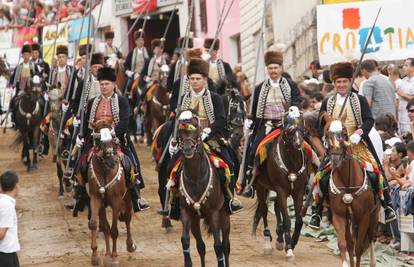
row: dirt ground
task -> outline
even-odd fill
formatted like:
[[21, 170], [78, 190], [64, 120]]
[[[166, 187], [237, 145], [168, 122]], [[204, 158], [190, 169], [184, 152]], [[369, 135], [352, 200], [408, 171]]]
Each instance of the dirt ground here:
[[[57, 199], [58, 185], [55, 168], [50, 156], [41, 160], [38, 170], [32, 173], [27, 173], [20, 159], [20, 154], [18, 150], [9, 148], [15, 135], [11, 129], [0, 138], [0, 171], [11, 169], [17, 171], [20, 177], [21, 190], [17, 200], [19, 227], [19, 235], [21, 247], [19, 254], [20, 261], [22, 266], [51, 266], [55, 267], [72, 266], [90, 266], [90, 234], [87, 224], [86, 211], [76, 218], [62, 206], [72, 202], [71, 196], [67, 194], [63, 200]], [[120, 233], [118, 244], [121, 266], [164, 267], [183, 266], [180, 237], [181, 233], [181, 222], [174, 222], [173, 232], [167, 233], [161, 229], [161, 219], [157, 212], [160, 207], [157, 192], [157, 178], [148, 148], [140, 145], [137, 148], [147, 186], [142, 194], [150, 203], [152, 208], [138, 215], [134, 220], [132, 225], [133, 237], [137, 245], [137, 251], [129, 254], [126, 250], [126, 233], [124, 224], [121, 224]], [[293, 263], [287, 263], [284, 252], [273, 250], [272, 255], [263, 255], [263, 245], [262, 228], [259, 228], [257, 237], [251, 236], [251, 228], [254, 200], [241, 199], [245, 206], [245, 210], [231, 217], [231, 250], [230, 261], [232, 266], [340, 266], [339, 258], [332, 255], [325, 243], [321, 243], [309, 238], [301, 237], [295, 252], [296, 258]], [[204, 235], [207, 249], [207, 266], [216, 266], [215, 255], [213, 245], [213, 238]], [[191, 236], [191, 253], [194, 265], [199, 267], [199, 260], [194, 240]], [[98, 240], [98, 251], [103, 255], [104, 241], [102, 237]], [[273, 216], [270, 220], [271, 229], [275, 229]]]

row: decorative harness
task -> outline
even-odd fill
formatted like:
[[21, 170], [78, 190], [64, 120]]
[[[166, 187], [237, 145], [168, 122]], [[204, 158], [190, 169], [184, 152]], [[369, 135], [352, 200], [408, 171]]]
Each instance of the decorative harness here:
[[[96, 175], [95, 171], [94, 170], [93, 163], [89, 164], [91, 172], [92, 175], [91, 175], [94, 181], [97, 185], [99, 189], [98, 190], [102, 197], [103, 198], [106, 191], [108, 190], [120, 181], [123, 170], [121, 167], [121, 164], [119, 160], [118, 161], [118, 170], [114, 177], [110, 180], [110, 182], [102, 186]], [[93, 152], [92, 157], [97, 157], [95, 153], [94, 154]]]
[[201, 210], [200, 212], [201, 207], [207, 200], [210, 194], [210, 192], [213, 188], [213, 169], [210, 161], [205, 151], [203, 153], [204, 156], [207, 160], [209, 168], [209, 178], [208, 183], [206, 187], [203, 192], [203, 193], [198, 201], [195, 201], [190, 195], [187, 190], [185, 186], [184, 179], [184, 170], [182, 170], [180, 177], [180, 191], [185, 198], [186, 202], [189, 206], [193, 207], [196, 212], [197, 212], [200, 217], [201, 215]]

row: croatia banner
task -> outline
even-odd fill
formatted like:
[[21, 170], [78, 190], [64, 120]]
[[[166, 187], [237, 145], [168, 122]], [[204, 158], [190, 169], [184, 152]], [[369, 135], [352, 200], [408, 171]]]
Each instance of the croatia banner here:
[[150, 11], [155, 11], [157, 8], [157, 0], [133, 0], [132, 3], [133, 13], [135, 14], [146, 13]]

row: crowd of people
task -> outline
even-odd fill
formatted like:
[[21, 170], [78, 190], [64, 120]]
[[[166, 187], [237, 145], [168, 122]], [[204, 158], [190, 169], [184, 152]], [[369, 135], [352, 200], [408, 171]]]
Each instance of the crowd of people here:
[[61, 21], [66, 21], [82, 17], [85, 11], [86, 0], [63, 0], [59, 4], [60, 0], [20, 0], [16, 1], [8, 0], [2, 0], [0, 3], [0, 31], [30, 26], [35, 26], [40, 28], [46, 25], [56, 23], [56, 20]]

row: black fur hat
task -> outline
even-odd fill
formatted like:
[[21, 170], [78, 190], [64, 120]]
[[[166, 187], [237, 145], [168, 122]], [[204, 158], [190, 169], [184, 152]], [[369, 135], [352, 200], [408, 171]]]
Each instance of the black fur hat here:
[[351, 62], [341, 62], [333, 64], [330, 67], [330, 72], [331, 80], [334, 81], [339, 78], [345, 78], [352, 79], [354, 70], [353, 66]]
[[89, 49], [89, 53], [91, 53], [92, 49], [92, 45], [90, 44], [85, 44], [80, 46], [79, 47], [79, 52], [78, 50], [79, 56], [82, 56], [87, 55]]
[[65, 54], [67, 57], [68, 53], [68, 47], [64, 45], [59, 45], [58, 47], [57, 45], [56, 51], [56, 55], [63, 54]]
[[200, 74], [206, 77], [210, 76], [209, 75], [209, 64], [205, 61], [201, 59], [193, 58], [192, 58], [189, 63], [187, 69], [187, 71], [188, 75], [195, 74]]
[[112, 31], [108, 31], [104, 33], [104, 38], [107, 39], [114, 39], [115, 33]]
[[99, 81], [105, 80], [115, 82], [116, 80], [116, 75], [114, 69], [113, 69], [109, 67], [104, 67], [100, 69], [99, 69], [98, 73], [97, 78]]
[[[181, 37], [178, 39], [177, 46], [179, 48], [183, 48], [184, 46], [185, 37]], [[194, 47], [193, 38], [189, 38], [188, 41], [188, 48], [190, 49]]]
[[[206, 38], [204, 42], [204, 48], [209, 49], [210, 49], [210, 48], [214, 41], [214, 38]], [[214, 45], [213, 50], [219, 50], [220, 46], [220, 40], [217, 39]]]
[[93, 55], [92, 53], [91, 61], [91, 65], [100, 64], [100, 65], [104, 65], [105, 61], [104, 60], [104, 55], [101, 53], [94, 53]]
[[22, 49], [22, 53], [31, 53], [32, 51], [31, 45], [30, 44], [27, 44], [23, 45]]
[[31, 48], [32, 51], [39, 51], [40, 53], [40, 44], [38, 43], [32, 43]]

